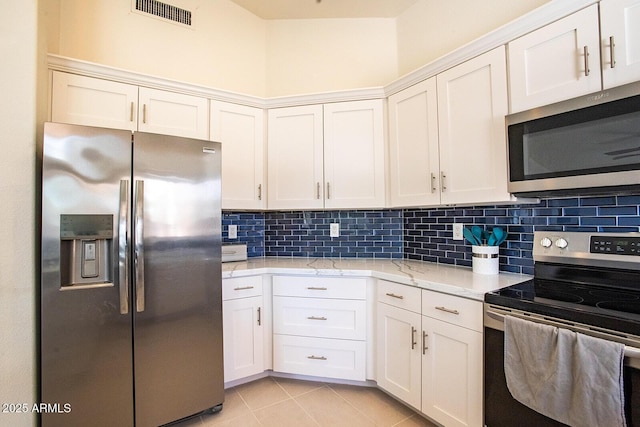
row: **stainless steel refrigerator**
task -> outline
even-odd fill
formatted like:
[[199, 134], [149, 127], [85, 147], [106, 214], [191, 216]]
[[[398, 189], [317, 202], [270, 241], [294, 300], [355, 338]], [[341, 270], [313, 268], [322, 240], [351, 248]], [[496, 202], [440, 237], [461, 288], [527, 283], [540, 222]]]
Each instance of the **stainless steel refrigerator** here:
[[42, 415], [42, 426], [157, 426], [205, 411], [221, 410], [224, 397], [222, 352], [220, 144], [214, 142], [46, 122], [44, 131], [42, 185], [41, 369], [41, 402], [48, 404]]

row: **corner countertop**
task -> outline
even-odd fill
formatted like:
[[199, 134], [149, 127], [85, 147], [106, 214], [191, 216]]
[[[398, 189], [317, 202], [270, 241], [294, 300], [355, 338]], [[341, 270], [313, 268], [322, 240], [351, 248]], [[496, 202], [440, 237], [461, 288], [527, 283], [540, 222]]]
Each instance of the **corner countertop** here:
[[222, 279], [263, 274], [277, 274], [290, 275], [371, 277], [476, 300], [483, 301], [485, 293], [513, 285], [531, 279], [531, 276], [511, 273], [500, 273], [496, 275], [487, 275], [472, 273], [472, 268], [409, 260], [375, 259], [341, 259], [319, 258], [276, 258], [264, 257], [222, 264]]

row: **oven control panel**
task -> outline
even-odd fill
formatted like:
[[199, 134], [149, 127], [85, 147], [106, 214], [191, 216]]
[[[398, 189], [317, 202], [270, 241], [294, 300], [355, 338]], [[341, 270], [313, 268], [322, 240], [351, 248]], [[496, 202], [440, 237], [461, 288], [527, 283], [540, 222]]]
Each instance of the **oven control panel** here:
[[640, 255], [640, 237], [632, 237], [609, 235], [602, 235], [600, 236], [591, 236], [590, 241], [590, 252], [593, 253], [611, 254], [622, 255]]
[[570, 265], [580, 265], [597, 266], [607, 268], [615, 268], [640, 271], [640, 232], [623, 232], [619, 233], [599, 232], [538, 231], [534, 231], [533, 257], [534, 263], [540, 262], [549, 263], [558, 263]]

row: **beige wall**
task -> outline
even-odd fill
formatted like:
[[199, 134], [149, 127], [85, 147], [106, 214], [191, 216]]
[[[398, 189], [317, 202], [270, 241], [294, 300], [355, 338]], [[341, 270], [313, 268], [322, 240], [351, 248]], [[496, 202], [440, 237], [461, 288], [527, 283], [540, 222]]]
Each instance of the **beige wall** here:
[[57, 54], [175, 80], [264, 97], [266, 91], [265, 80], [266, 22], [227, 0], [172, 0], [171, 4], [193, 11], [193, 24], [191, 28], [132, 11], [132, 0], [60, 0], [60, 39]]
[[396, 30], [395, 19], [380, 19], [337, 19], [275, 20], [267, 21], [267, 95], [270, 97], [384, 86], [394, 80], [397, 76], [396, 45]]
[[262, 20], [228, 0], [171, 0], [173, 4], [193, 11], [194, 28], [188, 28], [131, 11], [132, 0], [46, 0], [60, 4], [58, 27], [53, 19], [48, 27], [50, 33], [59, 33], [59, 37], [49, 41], [49, 51], [61, 55], [194, 84], [262, 97], [272, 97], [382, 86], [471, 41], [545, 3], [550, 0], [451, 0], [445, 1], [421, 0], [397, 18], [302, 20]]
[[[0, 56], [7, 59], [0, 69], [0, 131], [0, 193], [2, 197], [2, 208], [0, 212], [0, 234], [2, 238], [0, 251], [0, 403], [26, 403], [30, 405], [36, 402], [36, 349], [35, 316], [36, 286], [35, 272], [36, 230], [35, 208], [36, 193], [35, 189], [36, 135], [37, 41], [37, 0], [4, 0], [0, 20]], [[30, 412], [26, 414], [0, 413], [0, 426], [35, 426], [35, 418]]]
[[399, 75], [404, 75], [470, 42], [550, 1], [548, 0], [484, 0], [480, 1], [458, 0], [439, 1], [435, 0], [418, 0], [415, 5], [397, 18], [398, 36], [398, 67]]

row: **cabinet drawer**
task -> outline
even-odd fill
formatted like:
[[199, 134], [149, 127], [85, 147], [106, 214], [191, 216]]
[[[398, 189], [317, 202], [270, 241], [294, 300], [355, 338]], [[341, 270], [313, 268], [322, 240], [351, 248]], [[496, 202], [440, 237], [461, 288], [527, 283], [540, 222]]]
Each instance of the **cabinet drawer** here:
[[366, 302], [362, 300], [342, 300], [287, 297], [275, 296], [273, 300], [273, 311], [274, 333], [330, 338], [364, 340], [366, 339]]
[[260, 296], [262, 295], [262, 276], [251, 276], [247, 277], [229, 278], [222, 280], [222, 290], [223, 300], [227, 300], [247, 297]]
[[421, 289], [388, 281], [379, 280], [377, 284], [377, 292], [378, 302], [385, 303], [397, 307], [412, 311], [417, 313], [421, 313]]
[[366, 343], [362, 341], [355, 341], [317, 338], [301, 337], [275, 334], [274, 339], [274, 370], [279, 372], [335, 378], [364, 381], [366, 376], [365, 372], [366, 358]]
[[335, 278], [315, 277], [293, 276], [275, 276], [273, 279], [273, 295], [322, 298], [359, 299], [366, 300], [366, 279], [362, 278]]
[[422, 290], [422, 314], [437, 319], [450, 323], [481, 332], [483, 328], [482, 302], [446, 294], [426, 290]]

